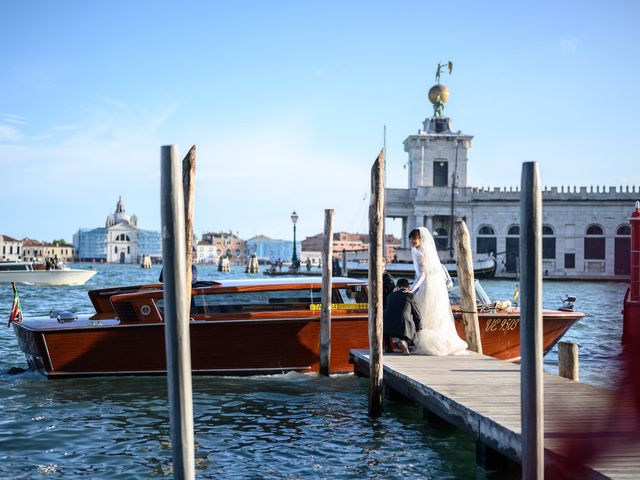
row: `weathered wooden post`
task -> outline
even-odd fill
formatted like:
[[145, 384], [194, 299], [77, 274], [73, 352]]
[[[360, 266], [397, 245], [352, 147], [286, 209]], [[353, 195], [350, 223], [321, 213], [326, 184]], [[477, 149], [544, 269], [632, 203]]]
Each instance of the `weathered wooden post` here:
[[331, 301], [333, 265], [333, 223], [334, 209], [325, 209], [323, 249], [322, 254], [322, 287], [320, 331], [320, 374], [329, 376], [330, 368], [331, 338]]
[[342, 261], [343, 263], [342, 274], [345, 277], [349, 276], [348, 275], [347, 262], [347, 258], [346, 249], [343, 249], [342, 254]]
[[477, 311], [475, 285], [472, 255], [470, 238], [466, 223], [462, 220], [457, 220], [455, 226], [455, 252], [457, 267], [457, 274], [460, 287], [460, 296], [461, 302], [462, 318], [465, 330], [465, 334], [469, 349], [478, 353], [482, 354], [482, 346]]
[[370, 380], [369, 389], [369, 417], [378, 417], [382, 414], [383, 391], [383, 337], [382, 332], [383, 328], [383, 300], [382, 277], [384, 266], [382, 256], [384, 200], [384, 162], [384, 151], [381, 151], [372, 167], [371, 174], [371, 201], [369, 209], [369, 268], [368, 291], [369, 315], [368, 321], [369, 329]]
[[167, 364], [167, 380], [168, 384], [173, 462], [173, 477], [180, 479], [195, 479], [194, 460], [192, 390], [189, 325], [189, 306], [187, 300], [185, 236], [183, 183], [182, 185], [178, 148], [173, 145], [161, 147], [161, 203], [164, 294], [165, 310], [165, 344]]
[[579, 347], [577, 343], [571, 342], [558, 342], [558, 353], [559, 375], [577, 382], [579, 381]]
[[542, 209], [538, 167], [536, 162], [524, 162], [522, 170], [520, 204], [520, 244], [521, 278], [520, 282], [521, 312], [520, 332], [521, 342], [521, 404], [522, 450], [522, 479], [527, 480], [544, 478], [544, 422], [542, 348], [542, 253], [541, 247]]
[[185, 235], [186, 267], [187, 305], [190, 305], [191, 301], [192, 268], [193, 260], [193, 223], [195, 196], [195, 174], [196, 148], [194, 144], [189, 151], [182, 162], [182, 176], [184, 196], [185, 220]]

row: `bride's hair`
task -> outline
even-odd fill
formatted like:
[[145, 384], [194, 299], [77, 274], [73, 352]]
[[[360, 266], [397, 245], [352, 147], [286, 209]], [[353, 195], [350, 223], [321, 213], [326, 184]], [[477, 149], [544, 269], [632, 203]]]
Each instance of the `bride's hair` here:
[[414, 229], [410, 231], [409, 235], [409, 239], [416, 239], [414, 238], [420, 239], [421, 237], [421, 235], [419, 229]]

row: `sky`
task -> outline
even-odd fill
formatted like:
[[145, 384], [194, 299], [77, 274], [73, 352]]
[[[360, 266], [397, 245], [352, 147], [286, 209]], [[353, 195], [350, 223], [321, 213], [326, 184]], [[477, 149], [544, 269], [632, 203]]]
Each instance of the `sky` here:
[[[637, 142], [640, 129], [640, 27], [640, 1], [436, 2], [424, 1], [180, 1], [6, 1], [0, 3], [0, 234], [44, 240], [68, 239], [80, 228], [101, 227], [121, 196], [128, 213], [137, 215], [139, 228], [160, 230], [160, 152], [163, 145], [177, 144], [183, 156], [193, 144], [197, 149], [195, 231], [198, 236], [207, 231], [231, 230], [246, 239], [258, 234], [287, 239], [292, 237], [291, 212], [298, 212], [298, 239], [322, 232], [325, 208], [335, 209], [334, 231], [366, 232], [371, 166], [387, 138], [387, 187], [407, 187], [405, 137], [416, 133], [433, 110], [426, 98], [438, 63], [453, 61], [453, 73], [440, 79], [451, 91], [445, 114], [453, 119], [453, 129], [475, 136], [469, 155], [469, 184], [475, 186], [518, 186], [522, 162], [539, 161], [542, 185], [640, 185]], [[396, 222], [387, 231], [400, 233]]]

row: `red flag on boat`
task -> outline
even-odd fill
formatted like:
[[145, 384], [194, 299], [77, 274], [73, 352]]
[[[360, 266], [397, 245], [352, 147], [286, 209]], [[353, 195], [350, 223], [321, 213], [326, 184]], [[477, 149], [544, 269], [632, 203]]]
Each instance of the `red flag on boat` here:
[[14, 294], [13, 302], [8, 323], [8, 326], [10, 326], [12, 322], [19, 324], [23, 322], [23, 315], [21, 306], [15, 282], [11, 282]]

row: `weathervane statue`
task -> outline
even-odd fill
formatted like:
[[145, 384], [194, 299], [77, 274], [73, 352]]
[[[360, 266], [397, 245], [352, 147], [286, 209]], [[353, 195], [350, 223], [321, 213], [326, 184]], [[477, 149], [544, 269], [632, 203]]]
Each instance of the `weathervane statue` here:
[[444, 104], [448, 101], [449, 95], [448, 87], [440, 84], [441, 71], [445, 67], [447, 67], [450, 75], [454, 64], [450, 61], [445, 64], [438, 63], [435, 78], [437, 84], [429, 90], [428, 97], [434, 108], [434, 117], [443, 117]]

